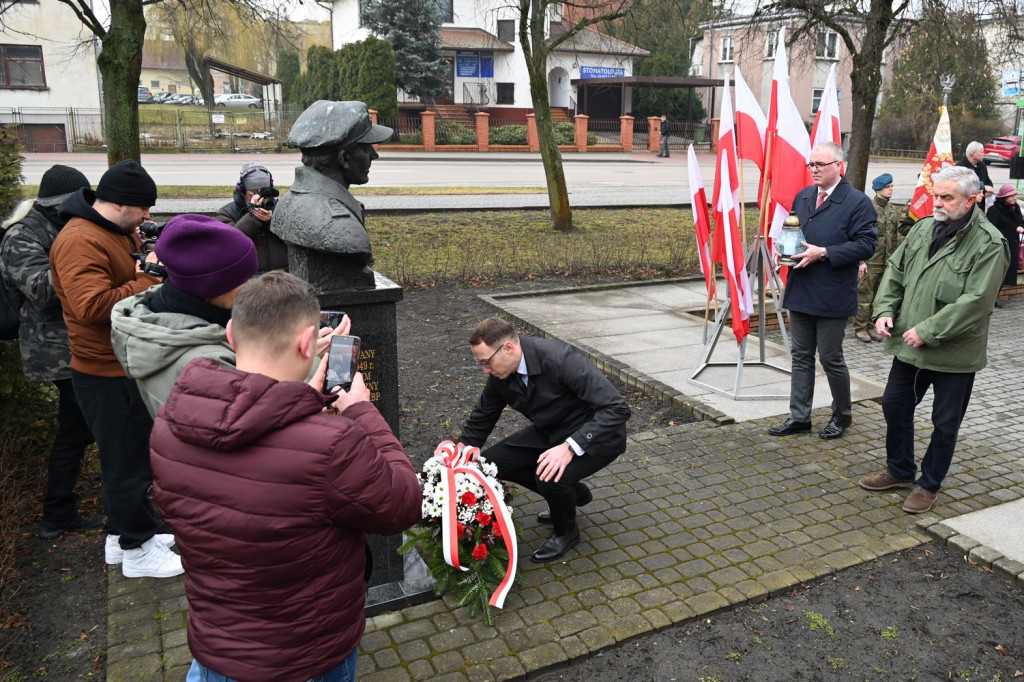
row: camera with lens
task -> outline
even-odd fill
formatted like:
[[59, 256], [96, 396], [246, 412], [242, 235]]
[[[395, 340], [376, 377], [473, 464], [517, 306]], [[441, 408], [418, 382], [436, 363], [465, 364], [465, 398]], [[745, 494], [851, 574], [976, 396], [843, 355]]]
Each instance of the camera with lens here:
[[[277, 198], [280, 194], [279, 190], [273, 187], [263, 187], [256, 191], [255, 193], [262, 197], [262, 203], [258, 207], [269, 211], [273, 211], [277, 204], [278, 199]], [[251, 204], [250, 209], [253, 207]]]
[[138, 230], [142, 238], [139, 252], [131, 254], [133, 258], [141, 263], [141, 271], [156, 277], [162, 278], [166, 278], [166, 269], [159, 263], [146, 262], [146, 259], [151, 252], [166, 224], [167, 223], [156, 223], [152, 221], [146, 220], [139, 225]]

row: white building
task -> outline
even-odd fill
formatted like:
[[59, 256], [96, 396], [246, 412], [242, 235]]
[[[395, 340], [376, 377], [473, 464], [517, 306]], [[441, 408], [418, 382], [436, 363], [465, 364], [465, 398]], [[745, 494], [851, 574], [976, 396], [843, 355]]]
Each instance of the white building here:
[[[19, 135], [28, 151], [61, 151], [67, 149], [75, 138], [99, 137], [100, 82], [96, 59], [96, 43], [70, 8], [57, 0], [39, 0], [31, 2], [14, 2], [6, 9], [0, 29], [0, 123], [17, 123]], [[93, 110], [97, 115], [77, 118], [57, 113], [47, 114], [30, 110], [42, 108], [72, 109]]]
[[[442, 0], [446, 14], [442, 29], [442, 53], [449, 68], [450, 89], [445, 97], [437, 98], [438, 103], [469, 105], [479, 110], [489, 110], [492, 116], [521, 114], [532, 110], [528, 73], [524, 56], [518, 38], [518, 11], [505, 0]], [[581, 104], [574, 81], [606, 77], [628, 77], [633, 75], [634, 59], [650, 55], [647, 51], [587, 28], [561, 45], [549, 59], [547, 67], [550, 105], [572, 114]], [[360, 25], [360, 0], [333, 0], [333, 45], [336, 50], [346, 44], [365, 39], [369, 32]], [[562, 8], [569, 12], [568, 6], [552, 5], [553, 14], [549, 16], [548, 32], [562, 30]], [[415, 101], [399, 92], [400, 104]], [[615, 108], [627, 111], [632, 107], [628, 101]], [[612, 92], [618, 97], [619, 90], [613, 87]]]

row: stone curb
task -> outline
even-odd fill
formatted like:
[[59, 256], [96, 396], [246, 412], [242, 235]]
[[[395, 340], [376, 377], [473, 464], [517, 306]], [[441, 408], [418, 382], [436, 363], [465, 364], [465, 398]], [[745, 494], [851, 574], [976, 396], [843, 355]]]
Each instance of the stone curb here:
[[1024, 563], [1006, 557], [997, 550], [984, 546], [975, 539], [959, 533], [937, 518], [929, 516], [920, 520], [916, 523], [922, 530], [949, 547], [963, 553], [964, 560], [970, 563], [992, 571], [1024, 588]]

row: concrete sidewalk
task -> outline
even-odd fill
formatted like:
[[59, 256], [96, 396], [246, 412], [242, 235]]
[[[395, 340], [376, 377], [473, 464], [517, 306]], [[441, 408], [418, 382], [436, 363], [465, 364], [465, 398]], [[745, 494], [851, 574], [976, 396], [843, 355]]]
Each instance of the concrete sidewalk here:
[[[704, 421], [635, 435], [623, 456], [593, 479], [595, 499], [580, 517], [583, 539], [564, 561], [543, 565], [522, 562], [515, 585], [493, 629], [448, 598], [369, 618], [359, 660], [359, 680], [503, 680], [537, 672], [654, 630], [791, 588], [797, 584], [937, 538], [956, 546], [974, 559], [1024, 583], [1024, 557], [1004, 538], [1024, 536], [1024, 464], [1016, 431], [1023, 409], [1012, 398], [1024, 375], [1015, 357], [1024, 326], [1024, 303], [1014, 302], [993, 313], [989, 369], [980, 373], [950, 474], [932, 512], [915, 518], [901, 511], [902, 495], [895, 492], [871, 493], [856, 486], [857, 479], [884, 467], [884, 418], [875, 399], [891, 362], [879, 344], [863, 344], [850, 337], [844, 347], [858, 387], [853, 426], [841, 440], [823, 441], [813, 434], [771, 439], [765, 429], [779, 421], [780, 405], [746, 401], [730, 406], [685, 380], [701, 323], [693, 314], [694, 285], [673, 282], [541, 295], [494, 297], [490, 300], [535, 330], [582, 346], [631, 385], [648, 384], [688, 406]], [[182, 680], [190, 660], [185, 634], [187, 608], [181, 580], [125, 579], [113, 568], [109, 586], [108, 680]], [[548, 532], [532, 519], [544, 502], [525, 492], [514, 505], [521, 523], [521, 550], [536, 546]], [[918, 447], [923, 451], [929, 426], [920, 422]], [[830, 410], [822, 406], [812, 417], [824, 426]], [[721, 350], [735, 352], [735, 344], [726, 336]], [[980, 531], [995, 527], [997, 532], [982, 538]], [[927, 401], [918, 416], [927, 419]]]

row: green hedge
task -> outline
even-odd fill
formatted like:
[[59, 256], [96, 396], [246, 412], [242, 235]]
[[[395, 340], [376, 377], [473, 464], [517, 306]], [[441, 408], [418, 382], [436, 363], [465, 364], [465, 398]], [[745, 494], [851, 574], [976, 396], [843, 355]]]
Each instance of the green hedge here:
[[489, 143], [495, 145], [527, 145], [527, 125], [505, 125], [489, 128]]
[[445, 119], [437, 119], [435, 127], [435, 143], [439, 145], [471, 145], [476, 143], [476, 135], [474, 130], [456, 121]]

